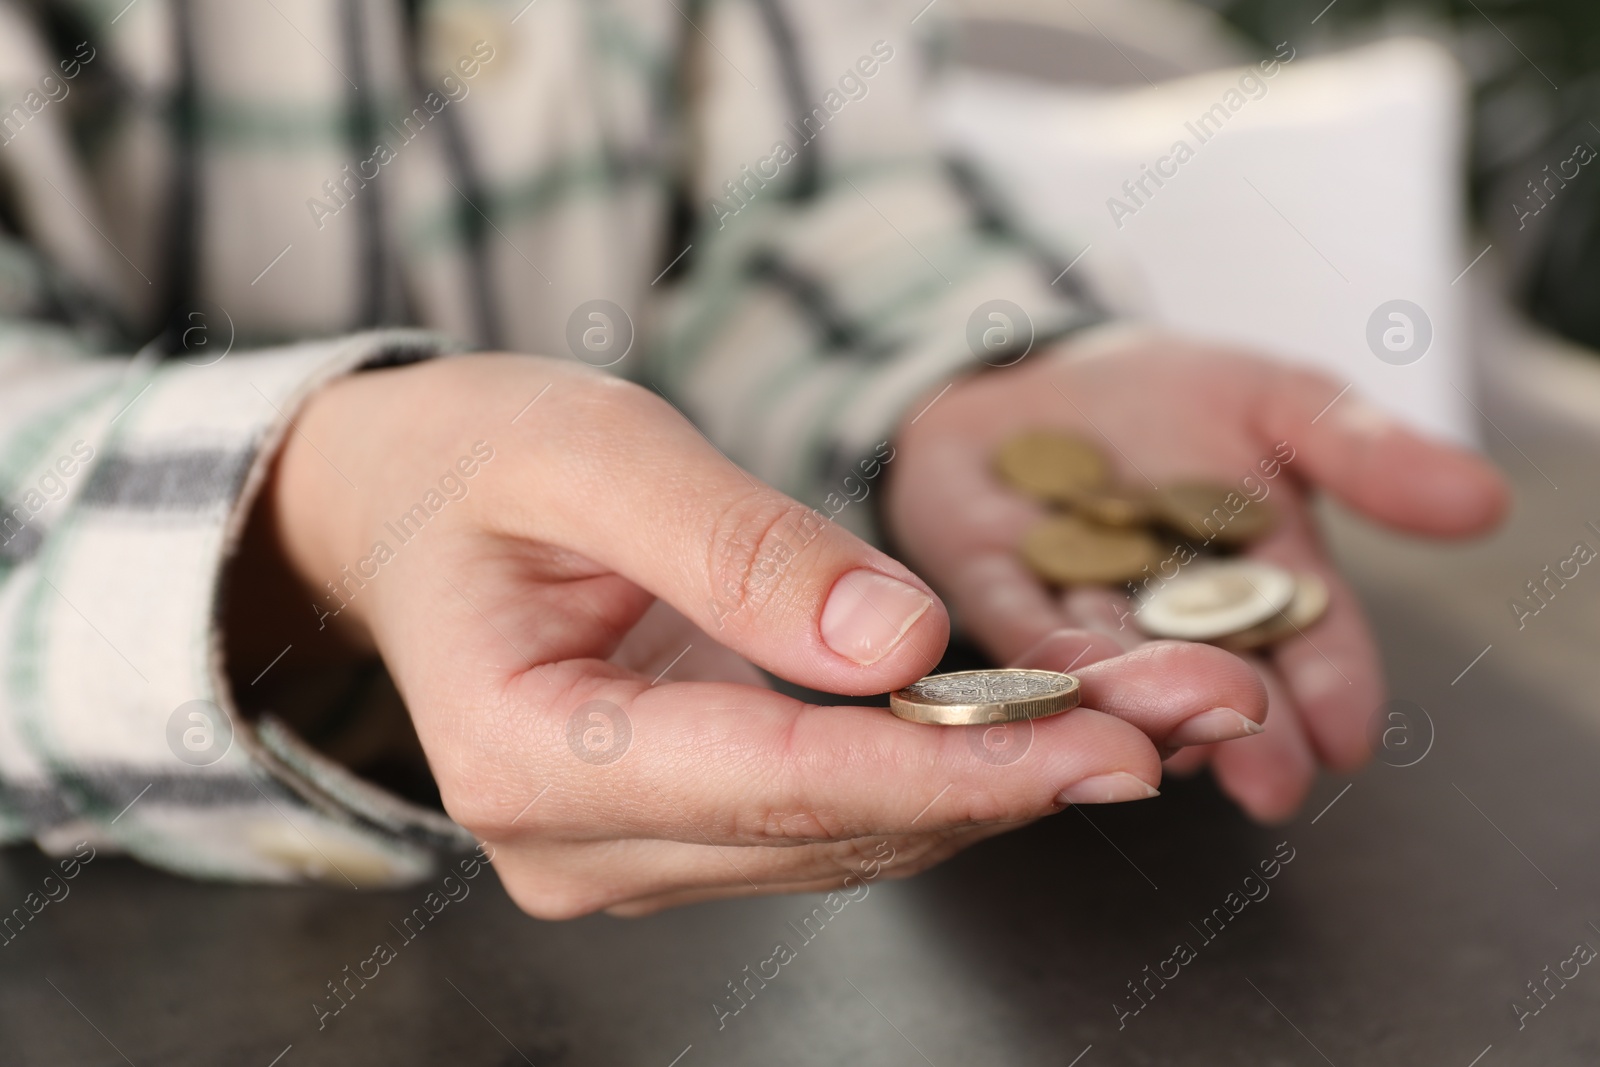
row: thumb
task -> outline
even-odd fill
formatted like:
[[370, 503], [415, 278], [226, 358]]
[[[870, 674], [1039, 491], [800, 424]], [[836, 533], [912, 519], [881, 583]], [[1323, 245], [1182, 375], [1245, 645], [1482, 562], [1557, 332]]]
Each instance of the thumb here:
[[[949, 637], [948, 615], [933, 591], [910, 570], [835, 524], [828, 512], [808, 507], [762, 483], [726, 459], [677, 411], [647, 390], [619, 382], [598, 386], [605, 403], [548, 404], [544, 422], [517, 465], [501, 473], [557, 492], [557, 498], [513, 509], [511, 535], [535, 537], [581, 553], [669, 603], [713, 638], [766, 669], [797, 684], [844, 695], [881, 693], [910, 683], [935, 668]], [[868, 507], [866, 494], [846, 506]]]
[[1361, 513], [1402, 530], [1439, 537], [1462, 537], [1484, 532], [1498, 523], [1508, 507], [1508, 491], [1499, 473], [1484, 459], [1463, 449], [1414, 433], [1354, 391], [1342, 392], [1339, 383], [1302, 369], [1284, 368], [1276, 374], [1260, 406], [1260, 432], [1267, 441], [1288, 444], [1291, 456], [1277, 455], [1307, 481], [1324, 488]]

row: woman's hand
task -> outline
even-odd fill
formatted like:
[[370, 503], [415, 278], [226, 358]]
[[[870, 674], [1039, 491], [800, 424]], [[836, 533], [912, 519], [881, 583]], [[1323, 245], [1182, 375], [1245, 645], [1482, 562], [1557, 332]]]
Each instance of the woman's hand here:
[[1215, 648], [1162, 643], [1125, 655], [1110, 639], [1062, 633], [1032, 654], [1034, 663], [1075, 664], [1085, 707], [1037, 723], [997, 757], [990, 730], [911, 725], [878, 708], [810, 706], [763, 688], [750, 662], [812, 689], [849, 694], [880, 694], [920, 678], [937, 664], [949, 634], [944, 605], [905, 567], [733, 466], [670, 406], [644, 389], [553, 360], [481, 355], [353, 375], [318, 393], [299, 416], [270, 488], [273, 533], [291, 571], [339, 615], [322, 620], [348, 641], [380, 652], [404, 697], [450, 815], [489, 845], [509, 893], [530, 914], [555, 919], [605, 909], [630, 915], [710, 897], [839, 887], [871, 856], [891, 878], [927, 867], [974, 841], [1074, 804], [1150, 797], [1161, 775], [1159, 746], [1181, 742], [1184, 723], [1217, 708], [1240, 735], [1265, 715], [1265, 693], [1250, 667]]
[[[1357, 767], [1369, 754], [1366, 723], [1384, 699], [1379, 660], [1358, 603], [1325, 555], [1307, 507], [1309, 493], [1325, 489], [1356, 510], [1395, 529], [1437, 537], [1466, 537], [1492, 528], [1506, 508], [1507, 492], [1497, 473], [1478, 457], [1408, 431], [1328, 377], [1234, 352], [1160, 337], [1122, 333], [1105, 335], [959, 382], [901, 430], [885, 507], [894, 543], [945, 598], [970, 634], [1002, 663], [1060, 626], [1079, 625], [1114, 634], [1129, 648], [1139, 643], [1124, 598], [1091, 588], [1054, 596], [1021, 564], [1016, 547], [1044, 509], [1000, 484], [992, 474], [993, 453], [1006, 438], [1025, 428], [1055, 428], [1081, 436], [1101, 449], [1122, 483], [1148, 489], [1184, 477], [1235, 485], [1243, 497], [1265, 488], [1281, 519], [1276, 531], [1250, 549], [1250, 555], [1322, 577], [1331, 589], [1331, 607], [1317, 625], [1255, 658], [1272, 695], [1272, 715], [1265, 734], [1218, 748], [1210, 758], [1222, 788], [1259, 820], [1283, 820], [1299, 808], [1320, 763], [1342, 770]], [[1173, 767], [1197, 768], [1207, 753], [1194, 748], [1178, 756]]]

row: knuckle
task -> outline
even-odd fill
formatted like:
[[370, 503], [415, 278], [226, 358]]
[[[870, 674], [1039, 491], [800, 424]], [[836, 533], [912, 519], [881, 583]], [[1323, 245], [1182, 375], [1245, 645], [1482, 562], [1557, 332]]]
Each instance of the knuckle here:
[[[761, 805], [736, 811], [730, 831], [740, 839], [776, 845], [841, 842], [864, 833], [838, 808], [816, 806], [816, 798], [829, 795], [824, 778], [814, 776], [812, 767], [861, 758], [859, 753], [850, 754], [848, 750], [826, 751], [800, 743], [795, 730], [798, 719], [793, 717], [779, 744], [769, 754], [770, 760], [765, 766]], [[893, 764], [874, 758], [869, 764], [891, 774]]]
[[[891, 838], [876, 836], [854, 837], [838, 841], [828, 846], [826, 856], [834, 870], [841, 878], [860, 877], [864, 871], [875, 868], [880, 870], [884, 867], [882, 850], [885, 845], [890, 843]], [[891, 849], [897, 863], [901, 858], [900, 848], [907, 844], [904, 838], [895, 838]]]
[[1032, 796], [1026, 791], [977, 788], [965, 791], [961, 796], [946, 798], [951, 814], [940, 820], [940, 825], [947, 831], [953, 832], [968, 828], [1025, 822], [1050, 813], [1054, 810], [1048, 797]]
[[471, 788], [453, 788], [441, 782], [440, 793], [445, 811], [452, 821], [461, 826], [479, 840], [502, 840], [510, 826], [511, 815], [502, 811], [502, 805], [488, 791]]
[[441, 789], [440, 794], [445, 814], [477, 840], [501, 846], [524, 847], [555, 843], [570, 839], [573, 829], [571, 814], [556, 807], [541, 811], [542, 805], [534, 802], [542, 795], [540, 789], [521, 787], [515, 790], [496, 787], [488, 781], [469, 782], [465, 788]]
[[500, 775], [485, 763], [479, 763], [477, 771], [467, 765], [453, 771], [436, 772], [442, 804], [449, 818], [480, 840], [495, 841], [511, 841], [526, 837], [540, 825], [531, 814], [523, 814], [533, 793], [525, 786], [513, 788], [499, 785], [495, 780]]
[[768, 490], [751, 490], [723, 508], [713, 526], [707, 561], [707, 573], [713, 601], [726, 607], [725, 616], [748, 612], [752, 620], [779, 597], [785, 574], [798, 555], [822, 532], [823, 523], [811, 509]]
[[[898, 880], [914, 876], [935, 866], [959, 849], [959, 844], [951, 845], [954, 835], [944, 833], [896, 839], [893, 864], [882, 864], [878, 869], [878, 878], [886, 880]], [[863, 851], [858, 862], [868, 862], [877, 858], [876, 854]]]
[[670, 405], [650, 389], [618, 376], [586, 368], [582, 387], [578, 392], [579, 402], [590, 406], [591, 410], [613, 412], [624, 416], [645, 411], [668, 412], [672, 410]]
[[538, 419], [521, 419], [515, 428], [531, 450], [539, 451], [558, 441], [563, 449], [583, 455], [610, 456], [618, 450], [636, 445], [649, 427], [659, 425], [660, 417], [671, 410], [670, 405], [646, 388], [592, 368], [578, 368], [562, 376], [559, 402], [548, 404]]
[[676, 421], [684, 418], [672, 404], [651, 389], [615, 375], [591, 370], [581, 393], [582, 401], [592, 413], [607, 417], [596, 422], [609, 421], [608, 431], [614, 433], [620, 429], [641, 437], [648, 437], [651, 430], [663, 421]]
[[849, 828], [839, 812], [824, 810], [807, 811], [791, 809], [765, 808], [742, 814], [736, 818], [733, 832], [737, 837], [775, 843], [789, 842], [798, 844], [849, 840]]

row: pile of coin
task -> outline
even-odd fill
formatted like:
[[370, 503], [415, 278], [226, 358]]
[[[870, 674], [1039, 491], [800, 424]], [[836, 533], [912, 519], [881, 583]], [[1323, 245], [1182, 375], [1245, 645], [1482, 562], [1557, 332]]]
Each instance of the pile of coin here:
[[[1236, 489], [1220, 483], [1188, 481], [1148, 490], [1113, 483], [1110, 465], [1096, 447], [1078, 438], [1049, 431], [1029, 431], [1011, 438], [996, 454], [996, 471], [1007, 484], [1046, 505], [1052, 511], [1026, 533], [1019, 553], [1042, 579], [1061, 587], [1091, 584], [1127, 587], [1134, 598], [1133, 622], [1148, 636], [1209, 642], [1239, 653], [1264, 647], [1310, 628], [1326, 611], [1330, 593], [1320, 577], [1233, 555], [1272, 531], [1278, 518], [1265, 500], [1248, 500]], [[933, 725], [980, 725], [1043, 718], [1078, 706], [1079, 679], [1054, 671], [1009, 669], [934, 674], [890, 695], [890, 710], [902, 719]]]
[[1277, 524], [1276, 510], [1264, 500], [1248, 499], [1239, 489], [1219, 482], [1185, 481], [1150, 489], [1114, 483], [1109, 463], [1097, 447], [1077, 437], [1051, 431], [1027, 431], [1008, 439], [995, 456], [996, 472], [1006, 484], [1049, 507], [1052, 512], [1027, 531], [1019, 550], [1023, 559], [1039, 577], [1057, 586], [1135, 584], [1135, 623], [1148, 635], [1210, 642], [1236, 650], [1258, 648], [1295, 634], [1319, 619], [1329, 603], [1326, 585], [1313, 574], [1296, 575], [1264, 562], [1228, 558], [1271, 532]]

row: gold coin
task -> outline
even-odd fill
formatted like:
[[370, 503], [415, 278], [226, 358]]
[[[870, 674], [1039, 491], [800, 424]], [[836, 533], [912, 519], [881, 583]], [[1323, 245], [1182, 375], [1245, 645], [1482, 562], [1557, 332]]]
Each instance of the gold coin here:
[[1215, 639], [1212, 643], [1233, 652], [1244, 652], [1258, 649], [1296, 635], [1319, 621], [1329, 607], [1330, 595], [1326, 583], [1313, 573], [1296, 574], [1296, 592], [1288, 607], [1263, 623], [1240, 632]]
[[998, 474], [1005, 482], [1024, 494], [1046, 502], [1068, 503], [1076, 494], [1104, 486], [1108, 477], [1107, 465], [1098, 450], [1078, 437], [1047, 431], [1028, 431], [1011, 438], [998, 451], [995, 461]]
[[1135, 579], [1148, 567], [1156, 566], [1164, 557], [1162, 544], [1144, 529], [1119, 529], [1097, 525], [1075, 515], [1068, 514], [1048, 517], [1030, 528], [1020, 548], [1023, 559], [1038, 575], [1056, 584], [1119, 583]]
[[1272, 531], [1277, 523], [1276, 509], [1264, 501], [1251, 500], [1235, 488], [1220, 483], [1188, 482], [1167, 487], [1156, 494], [1156, 509], [1162, 521], [1184, 536], [1204, 542], [1215, 541], [1222, 546], [1241, 546], [1254, 542]]
[[1144, 526], [1154, 521], [1156, 514], [1156, 503], [1152, 493], [1114, 486], [1101, 487], [1074, 494], [1070, 502], [1074, 511], [1099, 524], [1118, 527]]
[[1079, 705], [1079, 680], [1074, 676], [1053, 671], [1016, 669], [991, 669], [932, 675], [890, 695], [890, 711], [900, 718], [921, 723], [939, 725], [974, 725], [1042, 718], [1058, 714]]

